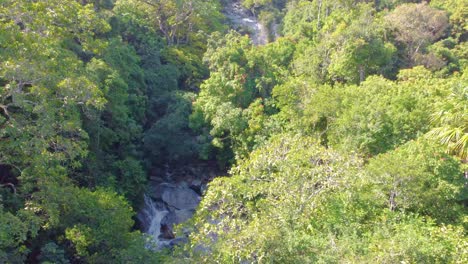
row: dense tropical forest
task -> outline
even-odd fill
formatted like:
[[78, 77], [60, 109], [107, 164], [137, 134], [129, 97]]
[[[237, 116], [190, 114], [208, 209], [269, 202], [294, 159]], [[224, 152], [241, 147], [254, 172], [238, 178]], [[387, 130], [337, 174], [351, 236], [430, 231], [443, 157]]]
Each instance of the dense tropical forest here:
[[[0, 263], [468, 263], [468, 0], [20, 0], [0, 0]], [[195, 171], [190, 175], [202, 198], [180, 225], [156, 226], [158, 235], [185, 239], [166, 247], [155, 247], [159, 238], [151, 237], [138, 215], [147, 202], [157, 196], [156, 182], [168, 187], [168, 177], [179, 172], [178, 189], [189, 176], [180, 176], [181, 169]]]

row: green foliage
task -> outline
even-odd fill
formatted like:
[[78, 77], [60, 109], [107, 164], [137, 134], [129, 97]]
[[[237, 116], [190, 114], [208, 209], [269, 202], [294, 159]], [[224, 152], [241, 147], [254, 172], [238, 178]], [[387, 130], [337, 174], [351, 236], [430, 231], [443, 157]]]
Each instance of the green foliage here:
[[[300, 1], [289, 6], [289, 11], [285, 18], [284, 32], [287, 37], [297, 38], [300, 42], [293, 66], [297, 75], [303, 75], [313, 78], [317, 83], [332, 82], [341, 82], [358, 83], [364, 81], [367, 76], [373, 74], [381, 74], [390, 77], [393, 73], [393, 66], [395, 47], [383, 37], [385, 30], [382, 25], [381, 17], [370, 5], [360, 4], [352, 8], [343, 3], [336, 4], [320, 1]], [[300, 30], [299, 32], [292, 30]]]
[[449, 25], [446, 13], [443, 11], [432, 8], [424, 2], [419, 4], [404, 4], [399, 6], [388, 15], [387, 14], [386, 20], [394, 33], [395, 38], [403, 47], [406, 53], [403, 59], [405, 65], [412, 66], [419, 64], [418, 61], [422, 60], [425, 56], [424, 51], [428, 44], [434, 42], [444, 36]]
[[367, 155], [373, 155], [390, 150], [401, 144], [429, 131], [432, 108], [440, 95], [445, 95], [450, 87], [448, 80], [431, 77], [430, 71], [420, 68], [400, 72], [399, 81], [393, 82], [380, 77], [371, 77], [359, 86], [321, 86], [310, 96], [304, 109], [304, 116], [306, 124], [324, 133], [330, 145], [349, 151], [357, 151]]
[[187, 1], [179, 1], [171, 0], [165, 1], [149, 0], [145, 1], [139, 0], [133, 0], [131, 1], [117, 1], [116, 5], [129, 7], [144, 15], [148, 20], [165, 39], [169, 46], [173, 45], [186, 44], [191, 43], [191, 41], [200, 41], [200, 36], [197, 35], [199, 31], [207, 33], [221, 28], [219, 21], [221, 17], [219, 2], [211, 0], [209, 1], [191, 0]]
[[189, 116], [191, 112], [191, 104], [194, 99], [194, 95], [190, 93], [175, 92], [162, 95], [158, 98], [165, 107], [164, 111], [166, 114], [157, 120], [146, 132], [144, 138], [144, 147], [149, 159], [161, 164], [188, 161], [191, 159], [196, 159], [200, 148], [203, 142], [199, 142], [192, 136], [193, 132], [188, 128]]
[[397, 214], [389, 219], [385, 219], [380, 223], [370, 238], [369, 251], [369, 255], [364, 258], [358, 258], [353, 260], [359, 262], [363, 261], [369, 263], [380, 262], [384, 263], [401, 262], [420, 262], [443, 263], [462, 263], [466, 261], [468, 257], [464, 248], [467, 244], [464, 232], [461, 228], [448, 225], [437, 226], [431, 221], [424, 218], [409, 216], [402, 216]]
[[[344, 156], [319, 146], [318, 142], [311, 138], [288, 134], [273, 137], [265, 146], [251, 153], [250, 158], [242, 161], [232, 171], [232, 176], [219, 178], [213, 181], [193, 221], [196, 232], [191, 235], [191, 248], [199, 248], [191, 252], [191, 261], [212, 263], [221, 262], [287, 263], [332, 262], [364, 263], [405, 261], [452, 262], [463, 261], [467, 256], [463, 248], [466, 243], [463, 228], [456, 225], [463, 221], [465, 209], [456, 203], [463, 185], [460, 164], [454, 159], [434, 151], [438, 149], [425, 142], [415, 142], [393, 152], [377, 157], [364, 167], [358, 159]], [[397, 207], [389, 211], [388, 201], [392, 188], [398, 189]]]
[[[460, 263], [466, 261], [466, 182], [461, 161], [443, 152], [464, 158], [465, 99], [464, 92], [464, 47], [455, 30], [450, 39], [442, 39], [447, 34], [448, 22], [445, 13], [423, 4], [398, 5], [403, 1], [377, 1], [377, 8], [354, 1], [291, 1], [285, 18], [284, 33], [289, 40], [278, 39], [286, 61], [271, 62], [265, 57], [257, 61], [256, 57], [274, 44], [258, 47], [251, 47], [247, 41], [229, 34], [213, 48], [209, 47], [206, 57], [211, 71], [210, 79], [203, 83], [190, 124], [201, 131], [208, 127], [215, 146], [234, 152], [237, 164], [229, 177], [217, 178], [211, 183], [199, 209], [189, 226], [195, 230], [188, 245], [176, 255], [175, 261], [218, 263], [377, 263], [409, 262]], [[272, 80], [263, 94], [258, 85], [269, 72], [269, 65], [275, 65]], [[410, 40], [412, 34], [405, 35], [405, 27], [412, 27], [416, 35], [420, 34], [419, 42]], [[257, 75], [253, 66], [263, 60], [261, 73]], [[425, 134], [445, 145], [440, 147], [434, 140], [427, 141]], [[418, 64], [425, 66], [405, 70], [401, 69]], [[391, 11], [377, 12], [386, 7], [397, 8]], [[383, 21], [392, 21], [390, 32]], [[354, 156], [365, 157], [365, 164]], [[392, 32], [396, 39], [388, 38]], [[415, 21], [419, 14], [422, 21]], [[288, 134], [276, 134], [288, 130]]]
[[143, 76], [142, 71], [138, 64], [139, 59], [131, 47], [126, 46], [120, 41], [115, 39], [110, 43], [103, 59], [109, 62], [109, 64], [100, 59], [92, 59], [87, 65], [87, 73], [95, 79], [105, 95], [107, 103], [104, 109], [99, 111], [88, 111], [83, 114], [84, 127], [88, 133], [90, 149], [92, 151], [84, 171], [85, 177], [80, 174], [76, 176], [85, 185], [94, 185], [112, 187], [125, 195], [134, 202], [138, 200], [139, 194], [143, 189], [146, 181], [145, 173], [141, 164], [136, 158], [140, 157], [140, 152], [136, 151], [138, 147], [136, 143], [142, 136], [142, 125], [137, 123], [144, 120], [146, 107], [145, 102]]
[[[123, 36], [133, 45], [140, 56], [144, 82], [146, 89], [147, 101], [142, 141], [147, 163], [153, 166], [160, 166], [166, 163], [185, 162], [198, 156], [208, 157], [207, 140], [199, 137], [188, 127], [188, 117], [192, 111], [191, 107], [194, 96], [191, 91], [196, 90], [202, 79], [208, 77], [208, 71], [201, 58], [206, 46], [204, 35], [209, 34], [212, 30], [221, 29], [219, 22], [220, 17], [217, 2], [209, 3], [198, 1], [168, 1], [163, 3], [156, 1], [118, 1], [115, 8], [118, 12]], [[166, 40], [167, 46], [162, 43], [157, 35], [158, 31], [163, 35]]]
[[[140, 234], [137, 239], [131, 229], [134, 224], [132, 218], [133, 212], [127, 201], [121, 196], [112, 191], [101, 189], [95, 191], [91, 191], [70, 186], [59, 186], [47, 185], [48, 189], [46, 193], [38, 193], [36, 197], [39, 202], [33, 204], [37, 210], [47, 217], [44, 228], [49, 231], [49, 235], [58, 234], [62, 234], [63, 237], [58, 237], [58, 241], [62, 243], [69, 241], [67, 250], [70, 252], [76, 252], [76, 255], [83, 258], [92, 263], [114, 260], [118, 261], [121, 256], [121, 250], [126, 250], [131, 248], [133, 243], [144, 243], [137, 240], [143, 241], [143, 237]], [[50, 253], [50, 249], [43, 249], [46, 255]], [[60, 257], [56, 255], [53, 257]]]
[[[2, 61], [0, 75], [3, 81], [0, 92], [1, 103], [5, 121], [2, 125], [1, 135], [2, 155], [2, 163], [11, 164], [23, 170], [40, 164], [44, 166], [47, 162], [58, 162], [75, 167], [79, 165], [79, 158], [87, 154], [86, 145], [82, 142], [88, 137], [81, 128], [80, 109], [102, 108], [105, 102], [103, 95], [91, 78], [86, 76], [84, 63], [74, 54], [62, 46], [62, 42], [68, 35], [60, 35], [61, 30], [54, 27], [56, 22], [30, 15], [34, 21], [27, 20], [29, 12], [34, 12], [35, 8], [46, 9], [42, 2], [32, 6], [30, 2], [6, 3], [3, 8], [8, 8], [24, 16], [24, 21], [20, 21], [23, 29], [17, 25], [6, 15], [2, 21], [2, 50], [0, 54]], [[50, 36], [40, 31], [49, 28], [56, 35]], [[90, 31], [84, 24], [79, 30]], [[88, 36], [83, 36], [83, 43], [87, 40]], [[80, 6], [70, 5], [76, 9]], [[100, 21], [95, 21], [98, 26]], [[77, 19], [71, 15], [71, 19]], [[78, 9], [73, 11], [79, 13]]]
[[[0, 187], [8, 210], [1, 214], [2, 225], [12, 227], [1, 231], [2, 243], [0, 259], [14, 262], [35, 261], [68, 263], [68, 259], [83, 258], [92, 263], [133, 258], [131, 254], [140, 254], [139, 258], [151, 259], [155, 256], [143, 247], [137, 250], [144, 242], [139, 233], [131, 233], [133, 213], [127, 202], [114, 192], [124, 195], [136, 205], [143, 193], [147, 175], [142, 165], [143, 158], [142, 143], [144, 129], [156, 119], [161, 119], [152, 103], [162, 98], [158, 85], [167, 83], [166, 75], [172, 78], [174, 85], [166, 91], [171, 92], [179, 87], [179, 82], [189, 85], [206, 76], [206, 70], [201, 65], [201, 56], [204, 46], [199, 36], [192, 35], [194, 54], [189, 54], [190, 49], [182, 49], [178, 52], [165, 54], [162, 63], [159, 52], [164, 46], [157, 35], [147, 35], [158, 31], [145, 21], [147, 13], [125, 12], [119, 2], [114, 8], [113, 1], [93, 1], [69, 1], [3, 1], [0, 10], [0, 55], [1, 59], [0, 74]], [[187, 127], [190, 107], [186, 107], [188, 98], [174, 100], [184, 102], [183, 116], [175, 115]], [[211, 30], [204, 20], [194, 16], [192, 22], [197, 24], [196, 30], [202, 29]], [[161, 68], [167, 69], [165, 74], [158, 75]], [[210, 17], [213, 27], [217, 19]], [[109, 12], [113, 7], [117, 12]]]
[[66, 228], [65, 232], [66, 238], [73, 243], [79, 256], [89, 256], [99, 258], [99, 256], [93, 256], [95, 253], [103, 255], [109, 250], [113, 249], [116, 250], [124, 245], [127, 240], [125, 237], [133, 224], [131, 217], [132, 212], [128, 205], [119, 197], [114, 194], [101, 190], [96, 191], [91, 193], [85, 190], [78, 190], [74, 189], [70, 194], [74, 196], [75, 200], [61, 199], [70, 197], [63, 194], [55, 199], [63, 215], [59, 224], [60, 227]]
[[391, 210], [409, 212], [429, 217], [440, 223], [452, 224], [460, 222], [466, 209], [456, 203], [467, 199], [463, 186], [464, 184], [463, 173], [458, 162], [448, 155], [444, 155], [441, 147], [429, 141], [419, 140], [410, 142], [390, 152], [371, 159], [365, 168], [374, 184], [375, 201], [379, 201], [383, 207], [387, 206]]
[[[296, 249], [281, 244], [293, 237], [294, 230], [304, 230], [309, 225], [308, 220], [317, 211], [316, 206], [325, 202], [327, 195], [338, 190], [343, 182], [340, 178], [345, 171], [351, 173], [350, 166], [358, 161], [347, 161], [335, 153], [329, 152], [319, 146], [313, 139], [290, 135], [276, 136], [263, 147], [258, 149], [251, 154], [250, 159], [243, 161], [233, 171], [234, 175], [229, 178], [219, 178], [210, 183], [209, 190], [195, 218], [197, 233], [193, 234], [192, 245], [210, 245], [216, 241], [212, 248], [208, 248], [210, 256], [202, 254], [199, 261], [225, 261], [229, 262], [246, 261], [292, 261], [285, 256], [292, 257]], [[343, 164], [343, 167], [331, 169], [335, 164]]]
[[433, 114], [433, 121], [436, 127], [431, 130], [428, 134], [428, 137], [436, 139], [442, 144], [447, 147], [448, 152], [457, 156], [463, 160], [468, 159], [468, 105], [468, 90], [465, 85], [467, 81], [466, 72], [461, 77], [453, 80], [449, 84], [451, 89], [449, 94], [444, 101], [440, 101], [435, 104], [436, 110]]
[[22, 210], [16, 213], [16, 215], [4, 210], [1, 198], [0, 196], [0, 261], [4, 263], [19, 263], [24, 262], [30, 251], [24, 244], [28, 239], [35, 238], [42, 223], [40, 219], [34, 215], [34, 209], [26, 207], [25, 210]]
[[466, 32], [468, 28], [467, 20], [468, 16], [468, 12], [466, 8], [468, 1], [464, 0], [436, 0], [430, 2], [430, 5], [434, 7], [444, 9], [449, 15], [449, 19], [451, 26], [451, 34], [457, 38], [461, 38], [466, 37]]
[[[212, 36], [212, 41], [209, 42], [205, 60], [209, 65], [211, 72], [210, 78], [201, 85], [201, 91], [194, 105], [194, 113], [191, 117], [191, 126], [195, 128], [203, 127], [205, 122], [210, 128], [209, 134], [213, 137], [213, 145], [221, 150], [220, 155], [224, 157], [229, 156], [230, 148], [237, 157], [245, 156], [268, 135], [268, 131], [262, 131], [262, 127], [267, 116], [276, 112], [269, 100], [273, 88], [284, 80], [288, 73], [284, 68], [291, 61], [294, 48], [291, 42], [284, 40], [267, 45], [259, 49], [254, 49], [248, 38], [233, 32], [221, 38], [216, 34]], [[255, 134], [261, 130], [263, 135], [256, 138]], [[226, 158], [219, 158], [219, 160], [226, 162]]]
[[[266, 45], [254, 46], [248, 37], [232, 32], [213, 32], [223, 30], [221, 8], [228, 1], [90, 0], [13, 1], [5, 0], [0, 4], [0, 263], [154, 263], [158, 262], [225, 263], [462, 263], [468, 262], [466, 237], [467, 171], [467, 65], [466, 0], [433, 1], [429, 4], [414, 0], [294, 0], [245, 0], [241, 3], [267, 27], [278, 26], [284, 36]], [[155, 253], [146, 249], [144, 236], [134, 229], [134, 211], [140, 204], [149, 172], [163, 166], [188, 166], [200, 159], [215, 161], [224, 167], [234, 164], [229, 177], [217, 178], [212, 182], [194, 219], [187, 226], [192, 230], [190, 243], [172, 252]]]
[[47, 243], [41, 250], [41, 254], [39, 258], [39, 259], [42, 263], [49, 263], [66, 264], [71, 263], [64, 257], [65, 251], [56, 244], [52, 242], [51, 243]]

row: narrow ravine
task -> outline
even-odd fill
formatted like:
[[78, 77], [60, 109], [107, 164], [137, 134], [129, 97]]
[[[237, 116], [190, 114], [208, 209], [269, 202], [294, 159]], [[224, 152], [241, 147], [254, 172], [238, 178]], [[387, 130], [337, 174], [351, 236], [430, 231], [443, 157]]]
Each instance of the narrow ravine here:
[[[176, 235], [173, 230], [174, 226], [190, 219], [193, 215], [200, 201], [209, 181], [211, 181], [217, 173], [213, 166], [206, 164], [198, 164], [194, 166], [187, 166], [175, 169], [168, 166], [162, 169], [157, 170], [151, 177], [148, 190], [144, 197], [144, 206], [137, 215], [139, 221], [143, 232], [149, 235], [151, 241], [148, 242], [147, 246], [155, 250], [160, 250], [164, 248], [170, 248], [178, 244], [187, 242], [188, 237], [188, 233]], [[268, 43], [268, 31], [251, 12], [242, 7], [240, 1], [233, 1], [226, 4], [223, 9], [227, 24], [233, 29], [241, 33], [249, 35], [254, 45], [264, 45]]]

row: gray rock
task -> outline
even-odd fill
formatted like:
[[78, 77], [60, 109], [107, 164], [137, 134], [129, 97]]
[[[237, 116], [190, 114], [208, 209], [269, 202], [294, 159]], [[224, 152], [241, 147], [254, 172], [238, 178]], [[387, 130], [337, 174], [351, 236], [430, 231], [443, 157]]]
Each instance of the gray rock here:
[[181, 188], [189, 188], [189, 186], [187, 182], [186, 181], [182, 181], [178, 183], [178, 187]]
[[176, 186], [172, 184], [166, 183], [153, 183], [155, 184], [151, 184], [149, 192], [150, 197], [156, 200], [162, 200], [162, 197], [163, 193], [167, 190], [171, 190], [175, 188], [176, 188]]
[[159, 238], [166, 239], [174, 239], [175, 237], [172, 227], [173, 226], [167, 225], [161, 225], [161, 228]]
[[169, 225], [171, 226], [176, 223], [177, 220], [177, 216], [175, 212], [170, 211], [161, 221], [161, 225]]
[[202, 181], [198, 179], [196, 179], [191, 181], [190, 188], [196, 192], [197, 192], [197, 194], [201, 195], [202, 193], [201, 194]]
[[176, 210], [175, 213], [175, 224], [179, 224], [188, 220], [193, 216], [194, 212], [194, 210]]
[[199, 179], [194, 179], [193, 181], [192, 179], [191, 186], [196, 187], [200, 187], [202, 183], [203, 182]]
[[200, 197], [196, 192], [191, 189], [187, 188], [174, 188], [165, 188], [162, 194], [161, 199], [170, 206], [174, 207], [177, 209], [182, 210], [186, 209], [187, 210], [195, 209], [198, 205], [200, 201]]

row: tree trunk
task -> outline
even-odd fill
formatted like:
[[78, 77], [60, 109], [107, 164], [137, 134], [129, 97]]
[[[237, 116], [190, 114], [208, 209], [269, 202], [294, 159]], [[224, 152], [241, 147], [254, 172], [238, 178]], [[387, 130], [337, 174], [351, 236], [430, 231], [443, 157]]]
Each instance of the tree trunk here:
[[359, 78], [359, 83], [363, 82], [365, 79], [365, 67], [363, 65], [359, 65], [359, 74], [360, 80]]
[[389, 208], [391, 211], [395, 211], [395, 210], [397, 206], [395, 199], [396, 197], [396, 192], [394, 191], [392, 191], [390, 195], [389, 202]]

